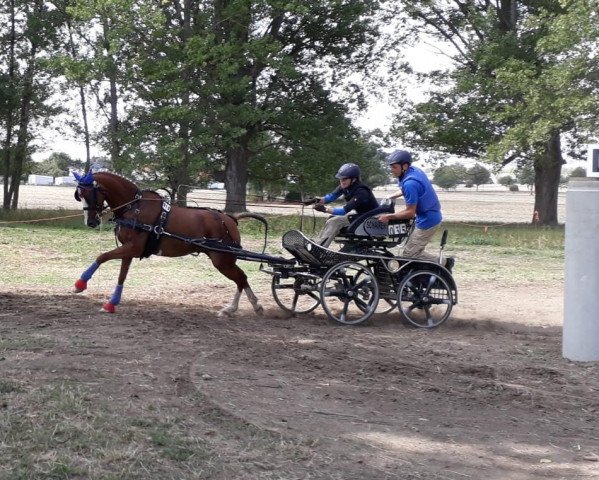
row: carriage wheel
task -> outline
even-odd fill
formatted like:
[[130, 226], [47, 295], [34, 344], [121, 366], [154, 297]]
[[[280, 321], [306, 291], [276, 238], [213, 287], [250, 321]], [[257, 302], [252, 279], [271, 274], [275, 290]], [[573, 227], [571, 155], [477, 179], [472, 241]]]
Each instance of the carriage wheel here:
[[333, 267], [326, 273], [321, 283], [320, 290], [321, 303], [328, 317], [333, 320], [343, 324], [355, 325], [366, 321], [375, 311], [378, 304], [379, 292], [377, 280], [368, 268], [355, 262], [344, 262]]
[[[394, 310], [397, 306], [397, 302], [396, 298], [383, 298], [380, 293], [380, 285], [379, 287], [379, 300], [378, 305], [374, 313], [377, 314], [385, 314], [389, 313]], [[362, 272], [358, 274], [359, 276], [364, 275], [364, 273]], [[357, 306], [361, 309], [360, 305]]]
[[395, 300], [384, 298], [384, 303], [380, 301], [379, 300], [379, 305], [376, 311], [377, 314], [385, 314], [389, 313], [394, 310], [397, 306], [397, 302]]
[[284, 310], [290, 313], [308, 313], [317, 308], [320, 303], [320, 298], [318, 293], [319, 283], [316, 279], [301, 276], [284, 278], [278, 275], [272, 277], [271, 290], [276, 303]]
[[420, 328], [434, 328], [443, 323], [450, 315], [453, 305], [453, 294], [445, 279], [432, 271], [415, 271], [410, 273], [404, 278], [399, 287], [397, 296], [399, 309], [402, 319], [410, 325]]

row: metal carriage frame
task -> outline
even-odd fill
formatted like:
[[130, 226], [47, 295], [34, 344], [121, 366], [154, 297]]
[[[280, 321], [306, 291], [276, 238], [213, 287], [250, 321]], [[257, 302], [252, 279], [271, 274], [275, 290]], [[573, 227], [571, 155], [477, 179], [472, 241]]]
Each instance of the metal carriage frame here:
[[[292, 254], [297, 261], [294, 265], [271, 262], [263, 271], [272, 275], [271, 290], [276, 303], [288, 313], [309, 313], [321, 305], [330, 319], [339, 323], [353, 325], [364, 323], [376, 313], [388, 313], [397, 309], [402, 320], [409, 325], [418, 328], [436, 328], [448, 319], [458, 296], [456, 283], [450, 271], [438, 263], [396, 256], [388, 248], [402, 243], [410, 233], [412, 227], [409, 223], [401, 235], [392, 240], [382, 237], [341, 236], [338, 241], [345, 244], [340, 251], [334, 251], [318, 245], [297, 230], [288, 231], [282, 238], [283, 247]], [[447, 236], [444, 231], [441, 247], [441, 255]]]

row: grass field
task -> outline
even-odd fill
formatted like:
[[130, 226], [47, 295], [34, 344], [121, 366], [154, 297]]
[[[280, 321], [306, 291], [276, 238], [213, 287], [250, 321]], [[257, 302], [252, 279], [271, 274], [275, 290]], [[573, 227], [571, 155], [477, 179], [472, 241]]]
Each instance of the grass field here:
[[[98, 313], [115, 286], [119, 262], [103, 264], [80, 296], [69, 293], [75, 280], [97, 255], [116, 246], [110, 224], [94, 231], [83, 226], [81, 213], [68, 204], [69, 188], [44, 187], [54, 199], [64, 195], [63, 210], [30, 210], [0, 217], [0, 479], [69, 479], [342, 480], [355, 478], [384, 480], [545, 479], [599, 478], [599, 451], [595, 423], [599, 382], [595, 366], [579, 366], [560, 355], [564, 228], [540, 228], [484, 217], [485, 212], [518, 212], [530, 206], [530, 195], [500, 196], [455, 193], [455, 212], [472, 209], [467, 220], [444, 223], [450, 234], [446, 252], [457, 257], [454, 274], [461, 296], [450, 320], [432, 332], [405, 328], [393, 314], [379, 316], [363, 327], [348, 328], [328, 323], [321, 309], [305, 316], [290, 317], [277, 308], [270, 294], [270, 277], [259, 271], [259, 263], [241, 262], [267, 313], [257, 317], [244, 300], [237, 318], [219, 319], [215, 313], [230, 300], [233, 286], [212, 267], [205, 256], [170, 259], [156, 257], [134, 262], [116, 315]], [[298, 215], [270, 214], [267, 252], [282, 255], [281, 233], [299, 226]], [[262, 247], [262, 231], [250, 220], [241, 223], [244, 248], [258, 252]], [[324, 220], [309, 215], [303, 220], [309, 236]], [[68, 217], [33, 223], [40, 217]], [[450, 193], [442, 201], [452, 206]]]
[[[531, 222], [534, 204], [534, 196], [527, 192], [491, 191], [485, 191], [477, 192], [470, 189], [457, 191], [438, 191], [445, 220], [452, 222], [527, 223]], [[20, 189], [20, 208], [27, 209], [75, 209], [80, 207], [73, 197], [73, 187], [55, 186], [38, 186], [22, 185]], [[225, 194], [224, 190], [194, 190], [189, 196], [189, 205], [224, 208]], [[299, 205], [285, 204], [253, 203], [249, 201], [248, 206], [249, 211], [277, 214], [298, 215], [302, 210]], [[561, 224], [565, 221], [565, 206], [566, 194], [561, 192], [558, 199], [558, 219]], [[382, 199], [393, 191], [390, 189], [381, 189], [375, 189], [375, 194]], [[306, 208], [305, 212], [311, 211]]]

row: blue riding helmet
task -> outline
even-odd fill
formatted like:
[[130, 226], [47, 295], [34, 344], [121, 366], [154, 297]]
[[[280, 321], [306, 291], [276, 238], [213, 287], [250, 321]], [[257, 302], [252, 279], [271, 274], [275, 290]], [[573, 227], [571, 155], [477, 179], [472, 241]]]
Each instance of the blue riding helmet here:
[[392, 165], [397, 163], [402, 164], [411, 164], [412, 160], [412, 155], [408, 151], [402, 150], [396, 150], [390, 154], [387, 158], [387, 164]]
[[341, 166], [334, 178], [340, 179], [345, 178], [356, 178], [360, 177], [361, 173], [359, 166], [353, 163], [346, 163]]

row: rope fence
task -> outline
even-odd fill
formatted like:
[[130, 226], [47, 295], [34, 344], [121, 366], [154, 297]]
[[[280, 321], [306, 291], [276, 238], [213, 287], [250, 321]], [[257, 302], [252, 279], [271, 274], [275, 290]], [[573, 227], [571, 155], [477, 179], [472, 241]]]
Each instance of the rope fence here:
[[[486, 234], [489, 230], [531, 223], [534, 201], [530, 195], [515, 196], [507, 194], [491, 196], [487, 194], [477, 195], [473, 192], [467, 193], [439, 192], [445, 223], [455, 222], [471, 228], [482, 229]], [[22, 186], [20, 194], [20, 209], [41, 210], [80, 210], [80, 206], [73, 198], [73, 188], [50, 186]], [[251, 212], [275, 215], [295, 215], [305, 217], [317, 217], [310, 206], [306, 207], [300, 202], [293, 202], [258, 200], [250, 194], [244, 206]], [[222, 190], [196, 190], [188, 191], [186, 206], [194, 207], [207, 207], [222, 210], [227, 206], [235, 206], [240, 204], [226, 201], [226, 192]], [[51, 217], [22, 220], [0, 220], [0, 225], [41, 222], [65, 219], [77, 215], [57, 215]], [[565, 205], [560, 203], [558, 214], [561, 223], [565, 217]], [[396, 208], [402, 208], [400, 203]]]

